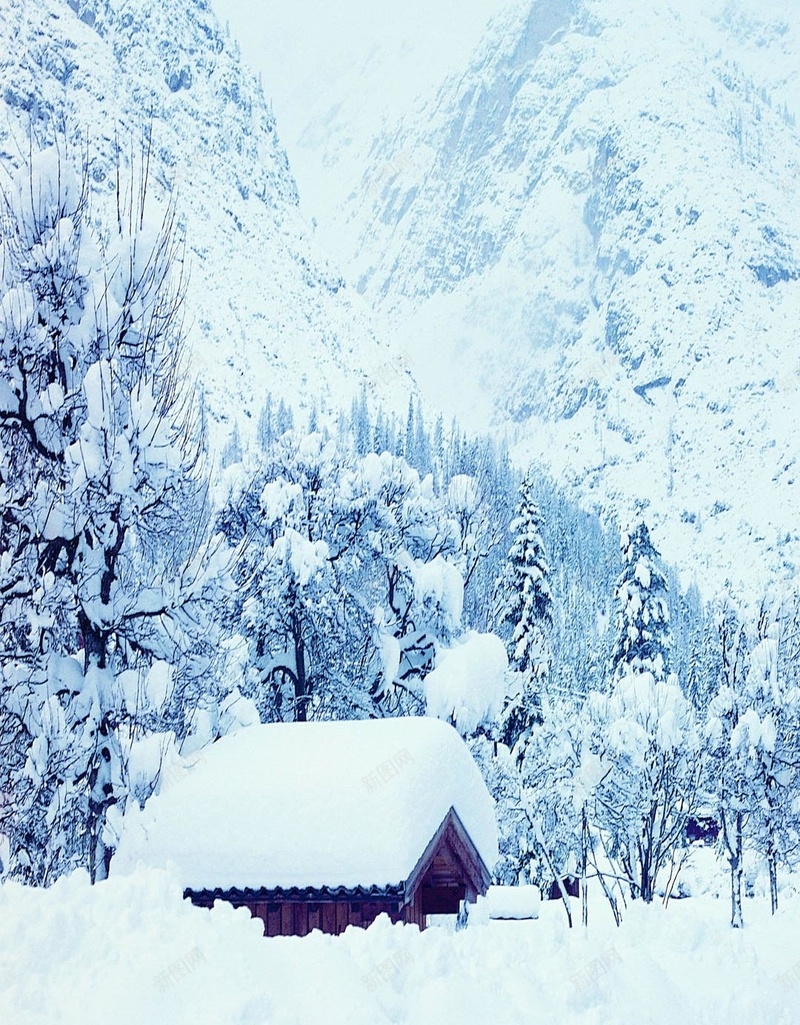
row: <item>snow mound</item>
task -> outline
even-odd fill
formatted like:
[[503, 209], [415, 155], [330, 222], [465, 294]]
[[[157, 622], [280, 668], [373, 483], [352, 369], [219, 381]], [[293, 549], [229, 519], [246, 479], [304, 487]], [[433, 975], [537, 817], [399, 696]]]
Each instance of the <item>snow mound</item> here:
[[539, 887], [528, 885], [520, 886], [490, 886], [485, 896], [478, 897], [474, 910], [470, 909], [469, 918], [470, 925], [485, 923], [491, 920], [525, 920], [538, 919], [541, 901]]
[[[261, 924], [246, 911], [221, 902], [212, 911], [201, 911], [182, 899], [176, 878], [163, 870], [141, 870], [134, 875], [91, 886], [85, 873], [74, 873], [47, 890], [6, 883], [0, 889], [0, 1021], [15, 1025], [84, 1025], [109, 1021], [119, 1025], [140, 1025], [144, 1022], [192, 1025], [225, 1023], [285, 1025], [318, 1022], [372, 1025], [374, 1010], [363, 1006], [362, 970], [344, 946], [326, 951], [317, 986], [301, 987], [297, 954], [308, 949], [289, 943], [276, 950], [261, 937]], [[310, 944], [312, 950], [322, 935], [317, 934]], [[330, 1003], [323, 1020], [323, 1001]]]
[[452, 726], [433, 718], [410, 718], [259, 725], [241, 730], [204, 750], [194, 769], [175, 786], [151, 799], [141, 813], [135, 808], [126, 814], [120, 846], [112, 862], [112, 874], [129, 872], [140, 862], [158, 868], [174, 862], [182, 886], [191, 888], [364, 886], [397, 884], [407, 879], [450, 807], [454, 808], [490, 871], [498, 855], [493, 801], [466, 746]]
[[734, 935], [727, 924], [727, 902], [710, 898], [671, 901], [670, 907], [630, 905], [620, 929], [616, 929], [599, 893], [592, 897], [589, 930], [568, 928], [559, 902], [543, 902], [538, 922], [495, 921], [457, 933], [392, 924], [382, 915], [366, 930], [349, 927], [344, 934], [263, 939], [261, 922], [223, 902], [206, 911], [180, 899], [178, 880], [165, 871], [142, 869], [129, 877], [114, 878], [92, 887], [83, 873], [63, 878], [47, 890], [10, 883], [0, 886], [0, 1021], [14, 1025], [140, 1025], [144, 1022], [176, 1025], [374, 1025], [383, 1021], [402, 1025], [477, 1025], [484, 1022], [513, 1025], [532, 1020], [580, 1025], [641, 1021], [661, 1025], [682, 1021], [710, 1025], [789, 1025], [800, 1020], [797, 943], [800, 901], [788, 896], [778, 916], [769, 916], [769, 900], [747, 901], [747, 928]]

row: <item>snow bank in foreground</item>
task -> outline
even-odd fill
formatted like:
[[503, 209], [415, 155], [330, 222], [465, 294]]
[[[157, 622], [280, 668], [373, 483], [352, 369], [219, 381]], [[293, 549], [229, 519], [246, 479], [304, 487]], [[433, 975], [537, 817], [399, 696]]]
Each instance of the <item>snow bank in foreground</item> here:
[[401, 1025], [514, 1025], [533, 1020], [561, 1025], [619, 1025], [633, 1021], [657, 1025], [795, 1025], [800, 1019], [800, 899], [794, 898], [771, 922], [767, 901], [746, 902], [747, 929], [737, 934], [727, 926], [727, 902], [704, 898], [672, 903], [666, 913], [659, 907], [630, 907], [619, 931], [599, 901], [590, 902], [591, 929], [568, 932], [559, 902], [544, 902], [539, 921], [492, 922], [458, 933], [390, 924], [384, 916], [366, 931], [351, 928], [341, 937], [261, 938], [261, 924], [223, 904], [207, 912], [180, 900], [178, 880], [159, 870], [142, 870], [91, 888], [82, 874], [66, 878], [48, 890], [26, 889], [10, 883], [0, 888], [0, 1021], [16, 1025], [142, 1025], [377, 1025], [386, 1021]]

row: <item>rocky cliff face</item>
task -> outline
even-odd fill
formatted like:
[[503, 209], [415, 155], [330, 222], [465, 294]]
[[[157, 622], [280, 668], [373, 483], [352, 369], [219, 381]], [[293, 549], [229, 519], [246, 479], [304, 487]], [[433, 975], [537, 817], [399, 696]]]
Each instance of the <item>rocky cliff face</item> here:
[[407, 351], [429, 396], [470, 421], [493, 424], [513, 438], [519, 457], [543, 459], [588, 501], [625, 515], [636, 505], [664, 528], [665, 548], [708, 582], [792, 571], [798, 556], [797, 437], [799, 410], [800, 234], [794, 210], [800, 189], [800, 139], [788, 101], [797, 94], [798, 18], [783, 5], [666, 3], [654, 5], [621, 0], [533, 0], [502, 16], [462, 76], [448, 80], [434, 99], [376, 141], [366, 172], [341, 218], [357, 252], [351, 269], [361, 291], [384, 313], [398, 349]]
[[193, 368], [206, 395], [212, 427], [221, 442], [237, 418], [246, 437], [268, 390], [296, 402], [340, 402], [365, 380], [386, 399], [401, 393], [398, 406], [407, 401], [408, 377], [386, 347], [377, 342], [366, 306], [325, 258], [299, 210], [296, 187], [262, 86], [240, 61], [237, 44], [221, 29], [206, 0], [0, 0], [0, 161], [16, 164], [28, 148], [29, 133], [48, 141], [62, 123], [73, 142], [81, 138], [89, 153], [91, 181], [97, 202], [115, 190], [115, 148], [120, 147], [124, 167], [141, 164], [143, 138], [152, 127], [153, 151], [149, 174], [154, 198], [166, 204], [173, 197], [186, 241], [190, 274], [186, 310]]

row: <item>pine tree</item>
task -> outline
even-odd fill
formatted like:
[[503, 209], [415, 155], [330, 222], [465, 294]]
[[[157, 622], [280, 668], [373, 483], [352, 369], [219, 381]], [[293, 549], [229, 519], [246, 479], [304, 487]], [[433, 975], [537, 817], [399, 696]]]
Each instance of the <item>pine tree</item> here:
[[367, 400], [366, 387], [363, 386], [358, 397], [353, 399], [352, 418], [352, 429], [354, 433], [356, 452], [362, 456], [371, 450], [372, 444], [372, 431]]
[[220, 460], [222, 469], [241, 462], [243, 457], [241, 441], [238, 422], [234, 422], [233, 430], [228, 440], [221, 453]]
[[409, 400], [406, 424], [404, 445], [402, 454], [410, 465], [416, 466], [416, 441], [415, 418], [415, 408], [413, 395]]
[[259, 446], [263, 452], [266, 452], [270, 447], [275, 439], [275, 430], [272, 397], [271, 393], [267, 393], [266, 399], [259, 415], [257, 427], [257, 439]]
[[526, 479], [520, 487], [520, 499], [510, 528], [513, 538], [506, 562], [495, 586], [495, 623], [508, 634], [507, 644], [510, 668], [520, 674], [521, 686], [518, 694], [511, 699], [504, 713], [503, 738], [511, 749], [527, 738], [533, 723], [540, 720], [540, 692], [548, 676], [550, 659], [548, 633], [553, 617], [553, 605], [549, 582], [549, 567], [546, 560], [541, 534], [542, 521], [539, 509], [533, 499], [531, 479]]
[[659, 563], [659, 554], [651, 542], [648, 529], [645, 522], [641, 522], [621, 535], [623, 569], [616, 586], [614, 596], [617, 607], [617, 632], [611, 660], [612, 679], [617, 680], [629, 672], [648, 671], [658, 680], [666, 678], [670, 650], [669, 613], [666, 599], [667, 583]]
[[293, 429], [294, 423], [294, 417], [292, 409], [281, 398], [277, 411], [275, 423], [275, 432], [277, 437], [280, 437], [288, 431]]

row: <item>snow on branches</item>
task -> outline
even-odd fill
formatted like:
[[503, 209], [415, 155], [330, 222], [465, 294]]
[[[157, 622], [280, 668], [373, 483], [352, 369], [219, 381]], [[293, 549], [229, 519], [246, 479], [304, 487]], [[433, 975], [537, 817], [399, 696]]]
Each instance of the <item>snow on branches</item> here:
[[611, 661], [612, 675], [617, 678], [632, 670], [650, 672], [658, 679], [663, 679], [667, 671], [670, 645], [666, 579], [659, 565], [659, 556], [651, 541], [647, 525], [641, 522], [621, 534], [623, 569], [616, 586], [614, 595], [617, 607], [617, 633]]
[[188, 647], [217, 574], [219, 552], [202, 546], [201, 487], [195, 469], [199, 448], [190, 405], [182, 388], [180, 247], [171, 208], [152, 219], [146, 205], [147, 177], [117, 192], [116, 210], [90, 203], [86, 160], [76, 166], [55, 147], [32, 149], [30, 159], [3, 193], [0, 257], [0, 527], [5, 557], [0, 568], [3, 668], [1, 729], [16, 733], [11, 746], [18, 754], [0, 788], [16, 796], [3, 806], [3, 828], [12, 839], [12, 870], [42, 883], [71, 864], [87, 864], [94, 877], [105, 870], [104, 822], [109, 808], [126, 800], [124, 736], [132, 715], [117, 681], [119, 672], [160, 659], [176, 660]]
[[531, 726], [540, 718], [541, 690], [549, 675], [551, 655], [547, 636], [553, 620], [553, 603], [549, 582], [549, 571], [541, 535], [542, 523], [540, 512], [532, 496], [532, 482], [526, 479], [521, 486], [516, 514], [510, 525], [512, 543], [505, 563], [495, 586], [494, 602], [497, 627], [511, 632], [507, 643], [510, 667], [520, 675], [520, 686], [509, 702], [503, 714], [502, 738], [511, 748], [525, 742], [530, 734]]

